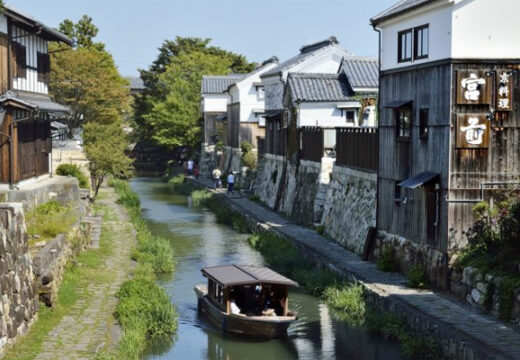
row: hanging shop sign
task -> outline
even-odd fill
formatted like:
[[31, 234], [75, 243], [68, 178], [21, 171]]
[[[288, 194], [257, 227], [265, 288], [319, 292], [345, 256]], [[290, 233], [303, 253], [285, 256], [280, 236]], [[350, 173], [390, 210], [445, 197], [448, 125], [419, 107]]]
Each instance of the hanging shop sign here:
[[489, 147], [490, 128], [490, 124], [485, 114], [457, 114], [457, 149], [485, 149]]
[[457, 73], [457, 104], [465, 105], [466, 104], [491, 104], [492, 84], [492, 78], [488, 75], [486, 71], [460, 70]]
[[511, 72], [507, 70], [502, 70], [496, 72], [496, 111], [512, 111], [513, 93], [513, 77]]

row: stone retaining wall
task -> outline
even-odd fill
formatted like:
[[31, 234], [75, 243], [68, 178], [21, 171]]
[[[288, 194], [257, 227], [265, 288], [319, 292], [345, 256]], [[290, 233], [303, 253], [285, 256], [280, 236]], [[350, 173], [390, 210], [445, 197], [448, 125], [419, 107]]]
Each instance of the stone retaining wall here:
[[324, 226], [324, 233], [349, 250], [359, 255], [362, 254], [367, 234], [369, 228], [376, 225], [377, 179], [377, 174], [373, 173], [358, 171], [346, 167], [338, 166], [334, 166], [332, 173], [332, 178], [328, 188], [321, 222]]
[[259, 160], [255, 192], [259, 199], [270, 208], [274, 209], [279, 189], [281, 185], [285, 163], [285, 157], [268, 154], [264, 154]]
[[21, 336], [25, 335], [36, 318], [39, 304], [38, 300], [37, 283], [33, 271], [33, 265], [29, 254], [24, 215], [22, 204], [0, 204], [0, 289], [1, 293], [0, 304], [0, 356], [4, 353], [6, 345], [12, 344]]
[[[501, 304], [501, 285], [503, 281], [501, 277], [488, 274], [484, 274], [476, 269], [471, 267], [466, 267], [462, 273], [453, 271], [450, 276], [450, 290], [458, 296], [462, 300], [474, 307], [499, 319], [499, 315]], [[514, 323], [520, 324], [520, 288], [514, 290], [512, 296], [512, 312], [509, 320]]]

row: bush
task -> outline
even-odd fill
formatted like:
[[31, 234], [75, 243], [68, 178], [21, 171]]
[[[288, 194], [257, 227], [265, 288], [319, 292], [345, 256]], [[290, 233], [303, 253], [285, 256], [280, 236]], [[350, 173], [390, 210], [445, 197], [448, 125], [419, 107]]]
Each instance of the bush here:
[[316, 232], [320, 235], [323, 235], [324, 233], [325, 228], [324, 225], [319, 225], [315, 227]]
[[40, 236], [42, 241], [54, 239], [59, 234], [65, 234], [69, 232], [74, 224], [78, 221], [79, 217], [78, 212], [72, 207], [63, 205], [57, 201], [53, 200], [39, 206], [32, 210], [26, 213], [25, 217], [28, 235], [33, 236], [37, 235]]
[[252, 144], [246, 141], [242, 142], [241, 141], [240, 147], [243, 154], [245, 154], [250, 153], [253, 148]]
[[389, 272], [396, 272], [400, 269], [395, 259], [394, 249], [390, 246], [386, 246], [381, 253], [381, 255], [377, 262], [377, 267], [380, 271]]
[[261, 201], [259, 197], [260, 196], [254, 195], [253, 195], [249, 197], [249, 200], [256, 203], [260, 203]]
[[253, 152], [247, 152], [249, 153], [244, 153], [242, 156], [242, 164], [250, 169], [256, 169], [257, 167], [257, 157], [255, 153]]
[[89, 181], [87, 177], [76, 164], [60, 164], [56, 170], [56, 174], [58, 175], [65, 176], [69, 176], [77, 178], [79, 183], [80, 188], [90, 188], [90, 186]]
[[408, 283], [411, 288], [420, 289], [427, 289], [431, 286], [429, 281], [426, 267], [423, 265], [413, 265], [407, 274], [408, 278]]
[[343, 316], [342, 317], [350, 323], [356, 325], [360, 326], [364, 324], [366, 309], [366, 303], [364, 297], [364, 287], [360, 284], [348, 284], [342, 288], [334, 287], [327, 287], [324, 292], [323, 295], [327, 303], [335, 309], [341, 312]]
[[206, 204], [213, 197], [213, 193], [205, 189], [203, 190], [196, 190], [191, 193], [192, 203], [195, 206], [202, 206]]
[[183, 195], [190, 196], [192, 192], [196, 190], [197, 186], [191, 182], [188, 182], [183, 174], [180, 174], [173, 177], [168, 181], [168, 185], [171, 190], [178, 193]]

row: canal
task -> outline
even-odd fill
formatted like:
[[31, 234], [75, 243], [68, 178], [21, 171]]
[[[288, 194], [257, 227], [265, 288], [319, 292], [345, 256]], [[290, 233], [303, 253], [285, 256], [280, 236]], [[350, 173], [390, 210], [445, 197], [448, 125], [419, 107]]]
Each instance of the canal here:
[[211, 212], [205, 209], [192, 207], [188, 197], [173, 194], [164, 182], [155, 178], [136, 178], [131, 181], [132, 189], [139, 194], [145, 217], [151, 222], [153, 231], [170, 239], [176, 258], [175, 275], [159, 279], [161, 285], [166, 289], [177, 309], [179, 316], [179, 326], [177, 334], [174, 339], [163, 339], [153, 344], [144, 359], [211, 360], [262, 360], [281, 359], [326, 360], [339, 359], [382, 360], [403, 359], [398, 346], [363, 329], [355, 328], [341, 321], [322, 301], [299, 290], [293, 291], [290, 296], [291, 308], [299, 313], [299, 318], [289, 329], [287, 338], [268, 341], [256, 341], [223, 334], [198, 313], [194, 286], [205, 281], [199, 270], [204, 267], [233, 263], [256, 265], [264, 265], [263, 257], [246, 242], [247, 236], [236, 232], [230, 228], [217, 224], [215, 217]]

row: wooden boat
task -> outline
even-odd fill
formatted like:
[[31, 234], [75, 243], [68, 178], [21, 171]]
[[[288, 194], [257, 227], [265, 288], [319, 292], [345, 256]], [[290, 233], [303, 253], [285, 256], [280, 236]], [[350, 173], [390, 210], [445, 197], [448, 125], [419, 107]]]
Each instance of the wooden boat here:
[[229, 265], [205, 268], [201, 270], [203, 274], [208, 280], [208, 285], [197, 285], [194, 289], [198, 299], [198, 309], [208, 317], [214, 324], [225, 332], [267, 339], [286, 336], [289, 325], [297, 319], [297, 314], [288, 309], [288, 288], [299, 284], [267, 268], [242, 265]]

